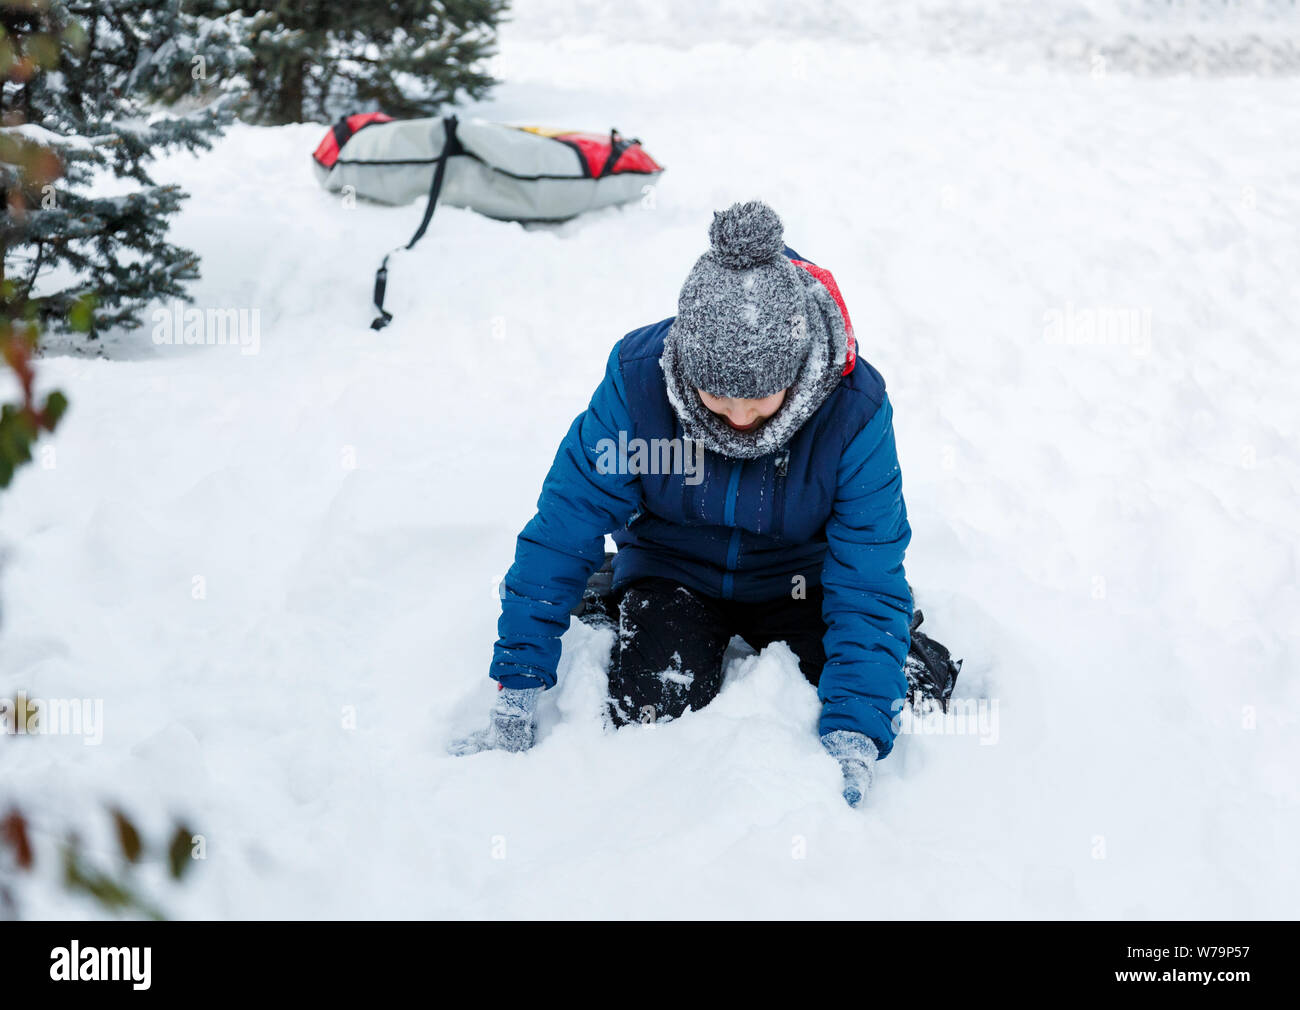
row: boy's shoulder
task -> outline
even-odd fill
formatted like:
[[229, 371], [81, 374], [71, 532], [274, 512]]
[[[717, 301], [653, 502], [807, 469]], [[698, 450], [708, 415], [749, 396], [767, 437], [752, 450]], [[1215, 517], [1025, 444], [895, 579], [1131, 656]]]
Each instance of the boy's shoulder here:
[[885, 396], [885, 380], [879, 371], [860, 355], [857, 355], [848, 374], [843, 377], [838, 388], [851, 396], [863, 398], [873, 411], [881, 405]]
[[651, 358], [657, 361], [662, 354], [664, 343], [675, 317], [673, 316], [638, 328], [626, 334], [618, 343], [619, 362], [625, 365], [635, 361]]

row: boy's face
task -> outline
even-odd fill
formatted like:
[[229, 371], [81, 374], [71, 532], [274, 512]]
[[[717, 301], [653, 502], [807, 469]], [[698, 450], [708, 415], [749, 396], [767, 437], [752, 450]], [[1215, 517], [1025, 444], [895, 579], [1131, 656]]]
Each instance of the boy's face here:
[[784, 401], [787, 390], [783, 390], [764, 398], [750, 399], [718, 397], [697, 389], [701, 401], [708, 410], [722, 418], [733, 430], [747, 432], [755, 430], [779, 410]]

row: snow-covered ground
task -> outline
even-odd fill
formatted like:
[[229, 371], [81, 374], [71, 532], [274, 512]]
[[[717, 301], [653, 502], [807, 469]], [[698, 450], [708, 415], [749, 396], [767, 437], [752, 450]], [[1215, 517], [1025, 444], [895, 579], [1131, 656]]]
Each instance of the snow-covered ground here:
[[[258, 348], [154, 346], [149, 329], [105, 339], [112, 358], [47, 357], [40, 382], [66, 391], [73, 405], [44, 457], [0, 496], [0, 537], [6, 545], [0, 696], [104, 699], [103, 738], [0, 739], [2, 794], [39, 813], [45, 829], [73, 820], [96, 845], [97, 805], [117, 800], [156, 833], [175, 812], [206, 836], [207, 858], [182, 889], [150, 882], [172, 914], [188, 917], [1293, 917], [1297, 909], [1300, 485], [1296, 277], [1300, 272], [1300, 111], [1293, 77], [1146, 76], [928, 47], [832, 20], [851, 5], [769, 5], [646, 4], [603, 23], [608, 5], [519, 0], [499, 62], [507, 83], [466, 115], [636, 134], [669, 169], [650, 201], [552, 228], [526, 229], [441, 207], [423, 244], [392, 262], [388, 330], [368, 330], [373, 267], [416, 226], [421, 208], [346, 207], [317, 187], [307, 158], [323, 127], [233, 128], [209, 155], [171, 157], [156, 172], [192, 194], [172, 234], [204, 257], [198, 306], [258, 310]], [[783, 645], [735, 662], [715, 703], [672, 724], [601, 733], [598, 715], [609, 635], [574, 626], [533, 753], [447, 757], [444, 744], [485, 721], [496, 590], [560, 437], [598, 384], [611, 343], [633, 327], [668, 316], [715, 208], [756, 195], [779, 209], [792, 247], [836, 272], [866, 356], [888, 380], [914, 537], [906, 565], [929, 631], [966, 660], [957, 695], [988, 700], [984, 733], [903, 735], [863, 811], [849, 810], [814, 732], [818, 702]], [[32, 887], [27, 915], [89, 915], [88, 905]], [[1087, 325], [1099, 318], [1134, 320], [1133, 328], [1088, 341]]]

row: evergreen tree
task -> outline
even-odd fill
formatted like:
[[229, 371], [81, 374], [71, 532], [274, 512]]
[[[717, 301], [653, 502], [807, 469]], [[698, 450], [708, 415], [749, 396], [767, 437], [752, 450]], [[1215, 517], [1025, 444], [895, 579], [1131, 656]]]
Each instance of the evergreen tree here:
[[[138, 326], [141, 309], [154, 299], [185, 296], [184, 282], [198, 276], [196, 254], [166, 241], [168, 222], [186, 196], [177, 187], [155, 184], [146, 167], [158, 153], [171, 148], [204, 149], [231, 117], [242, 83], [238, 70], [251, 59], [229, 20], [202, 19], [183, 9], [181, 0], [116, 0], [111, 4], [65, 0], [0, 0], [0, 24], [6, 56], [20, 71], [4, 74], [0, 152], [0, 183], [5, 199], [0, 234], [5, 279], [3, 312], [10, 318], [34, 315], [38, 322], [67, 330], [82, 315], [92, 337], [98, 328]], [[87, 190], [94, 177], [108, 173], [129, 188], [118, 195], [92, 196]], [[43, 161], [59, 166], [58, 177], [49, 181], [17, 167]]]
[[[66, 398], [57, 390], [40, 399], [36, 394], [34, 357], [42, 313], [55, 304], [67, 306], [65, 325], [84, 329], [92, 323], [95, 302], [88, 296], [63, 302], [31, 296], [40, 263], [26, 276], [9, 271], [11, 251], [16, 262], [26, 240], [40, 246], [74, 245], [85, 235], [103, 251], [113, 250], [114, 235], [92, 229], [108, 221], [94, 201], [79, 204], [93, 220], [73, 222], [78, 229], [46, 238], [33, 238], [32, 225], [45, 229], [50, 209], [39, 202], [72, 176], [64, 165], [102, 144], [118, 153], [110, 130], [91, 135], [53, 132], [66, 121], [49, 112], [85, 109], [90, 99], [65, 99], [58, 105], [46, 99], [69, 87], [89, 89], [90, 79], [68, 54], [84, 61], [100, 51], [72, 10], [55, 0], [0, 0], [0, 81], [5, 99], [0, 137], [0, 190], [3, 194], [6, 274], [0, 276], [0, 367], [7, 396], [10, 374], [17, 385], [17, 402], [0, 404], [0, 491], [9, 485], [18, 467], [30, 461], [33, 445], [42, 432], [52, 432], [66, 409]], [[22, 915], [21, 897], [39, 888], [56, 888], [86, 898], [100, 914], [161, 918], [163, 913], [141, 884], [142, 867], [156, 884], [161, 866], [174, 883], [182, 880], [193, 863], [198, 835], [177, 821], [168, 835], [147, 839], [127, 813], [114, 806], [108, 811], [120, 851], [106, 856], [83, 844], [76, 829], [0, 796], [0, 921]], [[169, 67], [189, 52], [186, 42], [175, 40], [175, 52], [160, 52], [164, 47], [134, 47], [133, 75], [161, 93], [171, 86], [176, 99], [189, 90]], [[0, 737], [40, 727], [44, 708], [21, 691], [0, 697]], [[120, 31], [132, 22], [90, 21], [92, 32], [112, 32], [114, 44], [136, 45], [141, 37]], [[136, 156], [125, 155], [119, 175], [140, 178], [134, 171], [150, 148], [138, 147]], [[152, 124], [118, 122], [117, 131], [134, 130], [137, 143], [149, 136]], [[145, 24], [167, 4], [139, 4], [134, 11]], [[94, 123], [110, 125], [125, 105], [119, 103]], [[101, 79], [108, 86], [135, 85], [110, 73]], [[46, 257], [46, 263], [73, 263], [57, 249]], [[112, 167], [113, 160], [90, 161], [90, 165]], [[49, 116], [42, 124], [32, 120], [36, 115]], [[109, 104], [106, 95], [93, 100]]]
[[481, 68], [481, 62], [495, 52], [496, 28], [509, 3], [505, 0], [286, 0], [270, 5], [223, 0], [191, 0], [190, 9], [212, 16], [239, 15], [243, 40], [254, 56], [249, 76], [253, 102], [252, 120], [278, 125], [310, 118], [330, 120], [351, 112], [379, 109], [398, 117], [429, 115], [461, 96], [480, 98], [496, 81]]
[[[40, 331], [30, 301], [19, 314], [19, 284], [0, 270], [0, 375], [11, 375], [17, 386], [17, 402], [0, 404], [0, 490], [8, 486], [18, 467], [31, 460], [31, 449], [42, 432], [52, 432], [67, 405], [62, 393], [52, 392], [40, 403], [35, 392], [35, 370], [32, 359]], [[10, 17], [13, 11], [0, 8], [5, 19], [0, 37], [0, 78], [7, 94], [10, 85], [20, 86], [56, 66], [62, 44], [79, 45], [76, 27], [50, 17], [48, 11], [34, 6], [27, 11], [20, 36], [13, 30], [18, 20]], [[26, 194], [37, 192], [57, 179], [63, 168], [52, 150], [6, 127], [0, 127], [0, 189], [3, 193], [6, 219], [25, 214]]]

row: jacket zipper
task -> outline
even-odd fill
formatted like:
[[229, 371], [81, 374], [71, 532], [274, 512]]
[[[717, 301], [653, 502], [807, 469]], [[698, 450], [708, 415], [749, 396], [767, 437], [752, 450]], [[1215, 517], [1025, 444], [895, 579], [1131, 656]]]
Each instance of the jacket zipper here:
[[775, 476], [773, 482], [773, 502], [772, 506], [773, 516], [772, 535], [776, 537], [782, 536], [784, 531], [785, 487], [789, 468], [790, 452], [786, 450], [775, 459]]
[[722, 598], [731, 599], [733, 591], [733, 572], [738, 559], [740, 542], [740, 528], [734, 525], [736, 504], [739, 483], [743, 461], [739, 460], [733, 462], [724, 505], [724, 524], [733, 527], [728, 547], [726, 566], [722, 582]]

